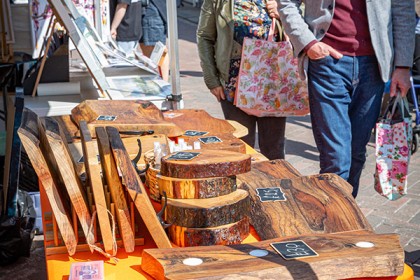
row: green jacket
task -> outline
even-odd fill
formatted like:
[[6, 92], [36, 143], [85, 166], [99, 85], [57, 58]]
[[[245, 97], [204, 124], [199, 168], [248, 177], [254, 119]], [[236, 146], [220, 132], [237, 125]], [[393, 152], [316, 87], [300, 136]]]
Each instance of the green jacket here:
[[233, 15], [233, 0], [204, 0], [202, 5], [197, 33], [197, 40], [198, 50], [206, 86], [210, 89], [217, 87], [228, 81], [230, 61], [233, 44], [233, 32], [234, 28]]

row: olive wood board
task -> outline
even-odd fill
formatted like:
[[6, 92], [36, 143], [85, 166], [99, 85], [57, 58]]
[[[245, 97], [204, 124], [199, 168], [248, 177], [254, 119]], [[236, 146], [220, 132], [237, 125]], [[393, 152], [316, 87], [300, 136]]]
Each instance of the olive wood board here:
[[248, 193], [249, 192], [239, 189], [227, 195], [212, 198], [200, 199], [167, 199], [167, 206], [165, 212], [165, 219], [167, 223], [189, 228], [202, 228], [215, 227], [232, 223], [237, 222], [245, 217], [249, 215], [250, 207]]
[[139, 176], [134, 167], [124, 146], [118, 131], [115, 127], [106, 127], [106, 131], [108, 135], [110, 145], [116, 164], [121, 172], [122, 180], [140, 215], [158, 248], [171, 248], [172, 246], [166, 233], [156, 214], [152, 204]]
[[189, 228], [173, 225], [168, 228], [168, 234], [172, 242], [178, 246], [183, 247], [200, 246], [225, 245], [240, 244], [249, 234], [249, 220], [247, 216], [237, 222], [225, 225], [215, 227], [203, 228]]
[[69, 207], [66, 202], [62, 194], [53, 180], [53, 177], [48, 166], [40, 147], [39, 133], [38, 128], [38, 118], [35, 113], [28, 109], [24, 109], [21, 126], [18, 130], [18, 134], [21, 140], [22, 144], [41, 183], [40, 187], [44, 188], [48, 200], [57, 223], [58, 228], [60, 232], [67, 251], [70, 256], [75, 254], [77, 246], [77, 238], [73, 229], [71, 219], [68, 211]]
[[[210, 247], [206, 246], [178, 248], [174, 248], [170, 250], [158, 249], [144, 249], [142, 256], [142, 269], [154, 278], [159, 280], [164, 279], [278, 279], [286, 280], [299, 279], [342, 279], [364, 277], [383, 277], [401, 275], [404, 269], [404, 252], [399, 243], [399, 238], [397, 234], [381, 234], [344, 232], [335, 234], [317, 234], [278, 238], [247, 244], [223, 246], [219, 245]], [[302, 240], [318, 253], [317, 257], [300, 258], [295, 260], [284, 260], [270, 245], [270, 243]], [[183, 264], [192, 258], [202, 260], [202, 264], [191, 266]], [[267, 256], [258, 257], [250, 255], [256, 250], [263, 250], [268, 252]], [[371, 248], [364, 248], [356, 246], [360, 242], [369, 242], [375, 245]]]
[[[285, 236], [290, 236], [304, 234], [311, 234], [330, 233], [357, 230], [365, 230], [372, 231], [372, 228], [360, 209], [351, 194], [351, 186], [342, 178], [334, 174], [327, 174], [297, 177], [290, 164], [285, 161], [278, 160], [274, 166], [271, 162], [263, 162], [253, 165], [251, 172], [236, 176], [241, 183], [238, 187], [248, 191], [250, 195], [251, 207], [250, 222], [262, 240], [270, 239]], [[257, 188], [280, 188], [286, 197], [286, 201], [272, 201], [262, 202], [257, 194]], [[282, 171], [272, 172], [276, 169], [285, 169]], [[277, 172], [279, 179], [273, 178]], [[277, 167], [269, 171], [267, 169], [275, 166]], [[280, 179], [289, 177], [291, 179]]]
[[182, 179], [162, 176], [161, 174], [156, 175], [160, 193], [162, 196], [164, 191], [168, 198], [182, 199], [186, 199], [190, 198], [193, 199], [209, 198], [216, 197], [229, 194], [237, 189], [236, 176], [220, 177], [205, 178], [193, 179]]
[[44, 156], [46, 156], [47, 163], [53, 176], [57, 178], [56, 181], [60, 182], [59, 186], [65, 186], [66, 189], [74, 210], [80, 223], [88, 244], [94, 244], [95, 238], [93, 234], [90, 230], [91, 220], [92, 218], [87, 203], [86, 195], [84, 191], [79, 177], [76, 173], [76, 170], [68, 148], [67, 143], [58, 124], [54, 119], [48, 117], [44, 119], [44, 123], [42, 123], [38, 120], [41, 148]]
[[116, 164], [112, 153], [107, 134], [104, 127], [97, 127], [96, 130], [98, 150], [100, 155], [101, 163], [104, 176], [111, 194], [112, 200], [115, 206], [116, 218], [121, 238], [123, 241], [124, 247], [126, 252], [133, 252], [135, 248], [135, 235], [131, 225], [130, 210], [127, 204], [126, 198], [121, 181], [120, 181], [118, 168]]
[[[82, 120], [86, 121], [93, 137], [95, 137], [95, 127], [102, 126], [112, 126], [117, 127], [122, 134], [127, 134], [138, 131], [153, 131], [158, 134], [164, 134], [170, 137], [182, 136], [183, 130], [173, 123], [165, 120], [162, 113], [152, 102], [139, 100], [85, 100], [73, 109], [71, 115], [74, 122], [78, 123]], [[116, 118], [113, 120], [97, 120], [101, 116], [112, 116]]]
[[175, 160], [170, 158], [173, 154], [163, 157], [161, 161], [161, 175], [169, 177], [189, 179], [196, 178], [223, 177], [235, 175], [248, 172], [251, 170], [251, 159], [250, 155], [230, 151], [218, 150], [210, 150], [203, 149], [192, 151], [200, 154], [198, 156], [190, 160]]
[[[211, 133], [201, 136], [187, 136], [183, 135], [182, 137], [188, 145], [194, 146], [194, 141], [199, 141], [201, 149], [221, 150], [234, 151], [232, 152], [246, 153], [246, 145], [243, 141], [228, 133]], [[210, 137], [212, 136], [218, 137], [222, 142], [212, 143], [204, 143], [199, 140], [201, 138]]]

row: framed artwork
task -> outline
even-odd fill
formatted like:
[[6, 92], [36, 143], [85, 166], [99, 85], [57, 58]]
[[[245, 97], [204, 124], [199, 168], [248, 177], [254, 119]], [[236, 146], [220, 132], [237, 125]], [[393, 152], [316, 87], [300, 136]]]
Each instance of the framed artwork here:
[[29, 0], [30, 9], [31, 29], [32, 33], [31, 35], [33, 46], [32, 58], [38, 58], [42, 53], [43, 43], [47, 34], [49, 24], [52, 16], [52, 12], [49, 5], [48, 6], [47, 0]]
[[112, 99], [136, 99], [153, 101], [160, 100], [166, 100], [167, 96], [171, 94], [171, 85], [160, 77], [156, 75], [143, 76], [139, 76], [121, 76], [107, 77], [107, 80], [110, 86], [110, 90], [120, 91], [118, 93], [116, 92], [110, 93]]

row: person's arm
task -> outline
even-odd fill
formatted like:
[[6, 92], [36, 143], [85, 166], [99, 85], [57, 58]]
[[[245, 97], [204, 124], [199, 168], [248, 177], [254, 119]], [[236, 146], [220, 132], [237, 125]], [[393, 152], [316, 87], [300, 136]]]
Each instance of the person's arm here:
[[129, 4], [123, 3], [117, 3], [115, 14], [111, 25], [111, 31], [110, 29], [111, 37], [114, 39], [116, 39], [117, 33], [117, 29], [125, 15], [128, 5]]
[[392, 74], [392, 80], [390, 90], [390, 95], [395, 96], [399, 90], [402, 96], [406, 95], [411, 86], [410, 77], [410, 69], [413, 63], [413, 57], [415, 42], [415, 15], [414, 2], [410, 1], [392, 0], [391, 4], [392, 22], [392, 34], [394, 46], [394, 63], [395, 69]]
[[204, 81], [206, 85], [210, 90], [213, 95], [215, 95], [218, 100], [225, 99], [222, 85], [221, 85], [215, 59], [215, 46], [217, 38], [216, 19], [217, 17], [215, 9], [215, 2], [220, 0], [204, 0], [201, 10], [197, 32], [197, 42], [198, 52], [203, 73]]

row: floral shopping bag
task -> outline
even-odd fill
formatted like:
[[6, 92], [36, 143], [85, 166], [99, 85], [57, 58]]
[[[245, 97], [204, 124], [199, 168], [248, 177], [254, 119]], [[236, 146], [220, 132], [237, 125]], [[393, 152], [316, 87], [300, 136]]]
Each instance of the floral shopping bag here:
[[236, 89], [234, 104], [249, 115], [253, 115], [261, 117], [270, 116], [280, 117], [296, 115], [301, 116], [309, 113], [309, 108], [308, 93], [306, 81], [301, 80], [298, 73], [297, 59], [293, 57], [292, 47], [289, 41], [273, 42], [273, 37], [275, 26], [275, 20], [273, 20], [268, 40], [245, 38], [243, 43], [241, 63], [238, 78], [238, 83]]
[[[407, 100], [399, 95], [391, 103], [386, 113], [386, 116], [376, 124], [376, 169], [374, 177], [375, 179], [374, 185], [377, 192], [390, 200], [396, 200], [407, 194], [407, 181], [408, 167], [410, 159], [410, 150], [412, 138], [412, 134], [411, 117], [408, 109]], [[400, 111], [396, 118], [396, 110], [397, 106]], [[388, 111], [392, 105], [392, 112]]]

